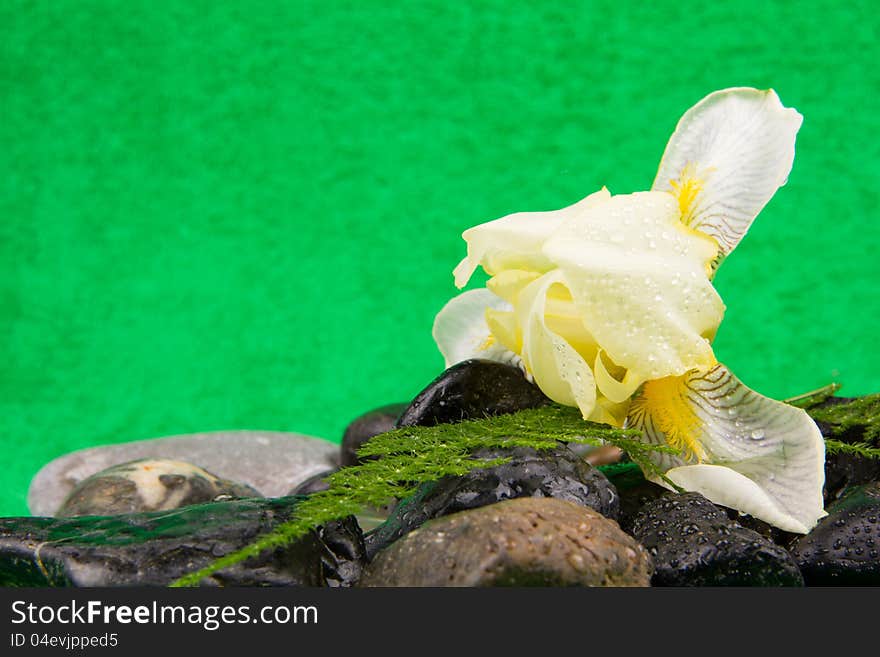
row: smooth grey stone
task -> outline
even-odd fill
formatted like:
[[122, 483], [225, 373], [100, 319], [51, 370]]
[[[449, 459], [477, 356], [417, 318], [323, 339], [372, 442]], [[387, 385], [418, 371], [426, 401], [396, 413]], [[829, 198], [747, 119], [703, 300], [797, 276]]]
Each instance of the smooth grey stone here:
[[53, 516], [76, 486], [85, 479], [112, 466], [142, 458], [154, 458], [180, 460], [195, 464], [219, 477], [249, 485], [268, 497], [279, 497], [315, 475], [338, 467], [339, 446], [326, 440], [296, 433], [242, 430], [188, 434], [94, 447], [76, 451], [58, 458], [45, 465], [33, 478], [28, 493], [28, 506], [34, 516]]
[[565, 500], [529, 497], [510, 500], [449, 515], [429, 521], [381, 551], [365, 570], [358, 586], [371, 587], [450, 587], [531, 586], [648, 586], [653, 569], [650, 556], [633, 538], [623, 532], [615, 521], [606, 518], [594, 510]]
[[211, 473], [190, 463], [165, 459], [141, 459], [111, 467], [84, 480], [73, 490], [57, 513], [56, 517], [69, 517], [91, 515], [107, 515], [168, 510], [215, 501], [243, 498], [261, 497], [260, 493], [249, 486], [217, 477]]

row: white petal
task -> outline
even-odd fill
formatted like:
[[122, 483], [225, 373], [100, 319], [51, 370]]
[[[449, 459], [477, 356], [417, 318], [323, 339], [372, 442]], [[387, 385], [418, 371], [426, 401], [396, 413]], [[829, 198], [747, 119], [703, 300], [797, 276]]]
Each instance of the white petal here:
[[515, 356], [503, 346], [493, 342], [486, 321], [486, 309], [511, 310], [511, 305], [484, 288], [479, 288], [462, 293], [449, 301], [437, 315], [434, 322], [432, 334], [444, 359], [447, 368], [456, 363], [473, 358], [489, 359], [508, 363], [515, 360]]
[[674, 483], [685, 490], [698, 492], [714, 503], [742, 511], [788, 532], [807, 534], [819, 518], [806, 518], [806, 523], [800, 520], [795, 515], [780, 508], [776, 499], [765, 489], [755, 481], [729, 467], [707, 464], [697, 464], [669, 470], [665, 475]]
[[466, 284], [478, 266], [482, 265], [489, 274], [493, 275], [505, 269], [518, 269], [543, 273], [552, 268], [552, 263], [541, 253], [541, 248], [546, 239], [569, 217], [576, 216], [588, 208], [604, 202], [610, 197], [608, 190], [604, 188], [571, 206], [556, 211], [515, 213], [496, 220], [473, 227], [464, 232], [463, 236], [468, 246], [468, 256], [454, 269], [455, 285], [460, 288]]
[[604, 204], [587, 210], [565, 222], [544, 245], [544, 254], [562, 269], [583, 324], [614, 363], [647, 379], [683, 374], [691, 369], [711, 366], [715, 361], [709, 340], [722, 320], [724, 305], [708, 278], [708, 269], [718, 252], [714, 241], [681, 225], [677, 204], [670, 195], [659, 192], [645, 192], [615, 196]]
[[682, 488], [699, 492], [715, 503], [734, 508], [788, 531], [806, 533], [823, 516], [824, 442], [817, 426], [805, 411], [760, 395], [744, 385], [721, 364], [707, 371], [659, 381], [648, 381], [634, 400], [628, 417], [628, 426], [641, 429], [649, 442], [668, 444], [683, 450], [682, 458], [657, 457], [656, 461], [662, 468], [671, 467], [665, 475]]
[[784, 108], [774, 90], [762, 91], [750, 88], [733, 88], [712, 93], [684, 114], [666, 147], [652, 190], [671, 192], [679, 199], [685, 224], [717, 239], [723, 257], [735, 248], [756, 216], [780, 187], [785, 184], [793, 163], [796, 135], [802, 123], [802, 116], [792, 108]]
[[596, 388], [592, 372], [583, 357], [561, 336], [549, 328], [545, 320], [546, 301], [549, 289], [554, 285], [565, 283], [559, 270], [546, 274], [528, 286], [521, 294], [521, 302], [516, 309], [518, 321], [523, 328], [523, 362], [536, 383], [546, 395], [558, 403], [579, 408], [586, 419], [592, 414], [596, 405]]

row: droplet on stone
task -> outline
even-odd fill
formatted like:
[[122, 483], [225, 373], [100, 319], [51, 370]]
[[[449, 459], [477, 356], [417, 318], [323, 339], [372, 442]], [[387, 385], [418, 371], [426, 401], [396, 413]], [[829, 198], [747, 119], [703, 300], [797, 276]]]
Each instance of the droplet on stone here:
[[[359, 586], [401, 587], [498, 586], [648, 586], [652, 571], [651, 558], [645, 549], [620, 529], [617, 523], [602, 516], [593, 510], [573, 503], [551, 498], [520, 498], [457, 513], [430, 521], [379, 553], [365, 571]], [[533, 537], [551, 535], [556, 540], [536, 542]]]
[[754, 531], [745, 528], [730, 519], [725, 512], [698, 493], [666, 494], [648, 502], [636, 513], [631, 523], [630, 534], [654, 554], [655, 573], [651, 583], [655, 586], [803, 586], [803, 578], [794, 561], [787, 551]]

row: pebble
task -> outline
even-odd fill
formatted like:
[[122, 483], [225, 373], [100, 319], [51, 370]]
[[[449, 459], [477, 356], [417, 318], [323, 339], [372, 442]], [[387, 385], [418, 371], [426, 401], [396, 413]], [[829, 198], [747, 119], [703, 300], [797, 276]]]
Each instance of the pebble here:
[[367, 412], [353, 420], [345, 429], [341, 443], [341, 466], [347, 466], [354, 465], [360, 462], [356, 453], [360, 446], [375, 436], [394, 429], [397, 421], [403, 411], [409, 406], [405, 403], [398, 403], [383, 406]]
[[[67, 518], [28, 517], [0, 519], [0, 586], [72, 586], [83, 587], [148, 585], [165, 586], [180, 577], [210, 564], [216, 559], [252, 543], [258, 537], [292, 518], [299, 498], [248, 499], [189, 506], [171, 511]], [[289, 545], [266, 551], [256, 557], [219, 571], [201, 583], [210, 586], [342, 586], [351, 584], [362, 568], [363, 550], [358, 544], [358, 529], [352, 518], [338, 523], [330, 523], [319, 532], [312, 532]]]
[[586, 507], [567, 501], [549, 498], [519, 498], [457, 513], [429, 521], [379, 553], [365, 571], [358, 585], [368, 587], [481, 587], [504, 586], [649, 586], [652, 570], [651, 559], [645, 550], [631, 537], [621, 531], [617, 523]]
[[633, 519], [630, 532], [653, 556], [655, 568], [652, 585], [660, 586], [803, 586], [803, 578], [794, 560], [787, 551], [754, 531], [745, 528], [732, 521], [724, 510], [716, 506], [698, 493], [668, 493], [645, 504]]
[[225, 431], [182, 435], [89, 448], [62, 456], [45, 465], [33, 478], [28, 493], [28, 504], [31, 514], [38, 516], [53, 516], [76, 486], [89, 477], [112, 466], [143, 458], [179, 460], [194, 464], [221, 478], [246, 484], [268, 497], [279, 497], [313, 476], [338, 466], [339, 446], [323, 439], [292, 433], [260, 431]]
[[836, 586], [853, 585], [880, 586], [880, 482], [873, 482], [853, 489], [826, 509], [828, 513], [811, 532], [797, 540], [792, 546], [792, 553], [802, 572], [808, 586]]
[[223, 499], [260, 497], [260, 493], [249, 486], [222, 479], [192, 464], [181, 461], [150, 459], [140, 459], [108, 468], [80, 482], [69, 495], [55, 515], [61, 517], [92, 515], [108, 515], [173, 509]]
[[519, 368], [489, 360], [472, 359], [454, 365], [445, 371], [418, 394], [400, 416], [396, 426], [430, 426], [511, 413], [526, 409], [539, 407], [551, 403], [538, 387], [527, 380]]
[[506, 463], [488, 468], [474, 470], [460, 477], [446, 477], [436, 482], [424, 485], [413, 495], [396, 506], [387, 521], [365, 536], [370, 557], [428, 520], [461, 511], [485, 506], [509, 499], [527, 497], [544, 497], [561, 499], [594, 509], [604, 516], [616, 519], [618, 510], [618, 497], [616, 489], [599, 470], [591, 466], [566, 447], [561, 445], [553, 451], [540, 452], [531, 448], [495, 449], [478, 451], [474, 456], [481, 458], [505, 457], [511, 459]]

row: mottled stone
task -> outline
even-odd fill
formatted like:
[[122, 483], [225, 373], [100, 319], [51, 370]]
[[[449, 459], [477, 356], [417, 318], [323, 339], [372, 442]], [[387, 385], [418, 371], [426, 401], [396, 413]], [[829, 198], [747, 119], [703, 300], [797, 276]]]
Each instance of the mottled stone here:
[[[299, 497], [239, 500], [190, 506], [176, 510], [97, 517], [53, 518], [37, 517], [0, 519], [0, 586], [98, 586], [165, 585], [251, 543], [293, 516]], [[283, 585], [288, 586], [348, 585], [353, 581], [362, 566], [362, 549], [358, 544], [358, 529], [350, 519], [341, 523], [330, 523], [319, 532], [312, 532], [289, 545], [265, 552], [240, 564], [223, 569], [203, 581], [202, 585], [247, 586]]]
[[729, 518], [726, 512], [697, 493], [668, 493], [642, 506], [632, 522], [631, 533], [653, 556], [655, 568], [652, 584], [656, 586], [801, 586], [803, 579], [794, 561], [787, 551], [753, 531], [740, 526]]
[[461, 362], [449, 368], [427, 386], [404, 411], [397, 422], [397, 426], [430, 426], [511, 413], [526, 409], [543, 406], [551, 402], [537, 386], [529, 382], [518, 368], [493, 361], [476, 359]]
[[880, 586], [880, 482], [874, 482], [850, 490], [848, 494], [827, 508], [828, 516], [822, 519], [811, 532], [797, 540], [792, 546], [792, 553], [802, 572], [808, 586], [828, 586], [857, 585]]
[[450, 515], [427, 522], [378, 554], [364, 572], [358, 586], [381, 587], [598, 586], [648, 586], [652, 572], [651, 559], [643, 548], [614, 522], [593, 510], [568, 501], [549, 498], [520, 498]]
[[149, 459], [142, 459], [118, 465], [98, 473], [81, 482], [71, 493], [55, 516], [62, 517], [93, 515], [105, 515], [166, 510], [225, 499], [260, 497], [260, 493], [249, 486], [222, 479], [192, 464], [180, 461]]
[[360, 446], [375, 436], [394, 429], [397, 421], [403, 411], [409, 406], [405, 403], [398, 403], [384, 406], [365, 413], [354, 420], [347, 426], [344, 432], [341, 444], [341, 466], [348, 466], [357, 464], [359, 460], [356, 453]]
[[524, 497], [550, 497], [565, 500], [595, 509], [604, 516], [616, 519], [618, 510], [618, 496], [614, 487], [602, 473], [588, 464], [565, 446], [561, 446], [550, 452], [524, 448], [480, 450], [474, 455], [479, 458], [491, 459], [503, 457], [511, 460], [498, 466], [474, 470], [462, 476], [444, 478], [436, 482], [424, 485], [411, 497], [401, 502], [392, 512], [387, 521], [366, 536], [368, 555], [373, 555], [404, 535], [431, 519], [469, 509], [485, 506], [509, 499]]
[[256, 431], [228, 431], [184, 435], [95, 447], [77, 451], [55, 459], [41, 469], [32, 480], [28, 494], [28, 505], [32, 514], [40, 516], [53, 516], [74, 488], [85, 479], [107, 468], [136, 459], [149, 458], [179, 460], [195, 464], [221, 478], [246, 484], [270, 497], [279, 497], [313, 476], [338, 466], [338, 445], [321, 439], [292, 433]]

